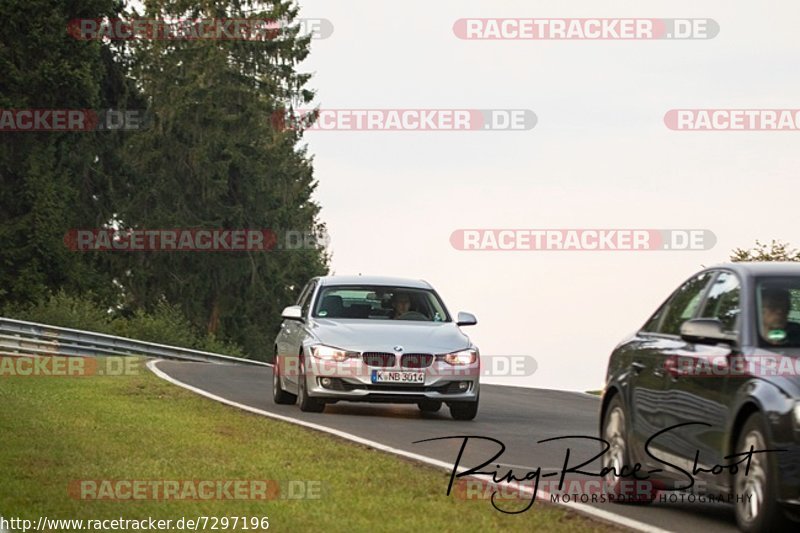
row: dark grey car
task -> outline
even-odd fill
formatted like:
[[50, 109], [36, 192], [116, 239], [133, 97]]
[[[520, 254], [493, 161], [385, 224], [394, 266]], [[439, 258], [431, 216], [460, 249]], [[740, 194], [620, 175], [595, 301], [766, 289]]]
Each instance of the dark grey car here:
[[[601, 436], [611, 445], [603, 460], [605, 466], [641, 463], [668, 490], [686, 489], [725, 496], [735, 505], [738, 525], [743, 531], [769, 531], [786, 526], [800, 507], [800, 310], [800, 263], [731, 263], [705, 269], [684, 282], [637, 332], [617, 346], [610, 357], [601, 413]], [[777, 451], [753, 454], [736, 469], [728, 466], [746, 458], [750, 449]]]

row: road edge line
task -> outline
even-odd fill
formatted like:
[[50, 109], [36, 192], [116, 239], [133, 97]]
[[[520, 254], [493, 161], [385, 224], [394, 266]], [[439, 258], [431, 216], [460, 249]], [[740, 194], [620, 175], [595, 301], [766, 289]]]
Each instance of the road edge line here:
[[[156, 366], [163, 359], [149, 360], [146, 365], [156, 376], [166, 381], [200, 395], [227, 405], [255, 414], [279, 420], [326, 433], [375, 449], [403, 457], [452, 472], [454, 465], [450, 463], [389, 446], [342, 431], [317, 424], [300, 420], [263, 410], [233, 401], [180, 381], [170, 376]], [[613, 524], [648, 533], [670, 533], [669, 530], [662, 529], [639, 521], [618, 515], [580, 503], [568, 503], [556, 502], [555, 505]], [[525, 488], [514, 487], [504, 482], [496, 485], [525, 491]], [[550, 493], [541, 489], [539, 493], [543, 498], [550, 499]], [[468, 468], [460, 467], [457, 472], [463, 472]]]

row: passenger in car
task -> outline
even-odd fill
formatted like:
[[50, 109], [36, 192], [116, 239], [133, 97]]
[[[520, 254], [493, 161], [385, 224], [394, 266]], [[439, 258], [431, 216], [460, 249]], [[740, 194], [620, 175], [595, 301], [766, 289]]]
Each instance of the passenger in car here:
[[800, 324], [789, 322], [788, 318], [791, 307], [791, 296], [789, 291], [782, 288], [766, 288], [761, 292], [762, 308], [762, 337], [769, 343], [775, 345], [800, 345]]

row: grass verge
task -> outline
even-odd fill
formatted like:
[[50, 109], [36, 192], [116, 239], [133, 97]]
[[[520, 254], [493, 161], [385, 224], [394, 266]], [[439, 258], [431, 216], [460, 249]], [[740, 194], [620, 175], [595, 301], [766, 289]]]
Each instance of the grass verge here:
[[[494, 510], [488, 501], [467, 501], [444, 494], [450, 474], [300, 427], [243, 412], [196, 395], [156, 378], [141, 362], [135, 375], [78, 377], [29, 376], [0, 376], [0, 473], [0, 516], [36, 519], [40, 516], [65, 519], [178, 519], [182, 517], [269, 517], [270, 530], [287, 531], [479, 531], [499, 529], [511, 531], [613, 531], [612, 527], [539, 501], [526, 513], [511, 516]], [[83, 500], [68, 491], [79, 480], [299, 480], [320, 482], [318, 499], [171, 501], [118, 501]]]

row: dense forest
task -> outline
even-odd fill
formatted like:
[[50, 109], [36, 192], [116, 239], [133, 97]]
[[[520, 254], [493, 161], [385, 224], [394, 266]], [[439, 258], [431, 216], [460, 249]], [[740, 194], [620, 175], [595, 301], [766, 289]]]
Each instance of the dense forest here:
[[[4, 0], [0, 5], [0, 110], [18, 118], [20, 110], [91, 110], [92, 128], [16, 131], [0, 123], [0, 310], [3, 315], [239, 354], [262, 359], [270, 352], [282, 307], [293, 302], [306, 279], [327, 272], [329, 259], [323, 240], [309, 246], [238, 251], [122, 251], [76, 250], [67, 237], [77, 229], [123, 231], [151, 229], [259, 229], [281, 236], [289, 232], [320, 236], [326, 232], [312, 196], [316, 185], [311, 158], [303, 142], [303, 127], [277, 128], [270, 118], [309, 105], [315, 95], [299, 65], [310, 52], [311, 37], [301, 33], [294, 1], [152, 0], [132, 3], [115, 0]], [[270, 21], [269, 29], [242, 39], [202, 26], [208, 38], [178, 36], [152, 21], [180, 21], [184, 28], [208, 20]], [[122, 36], [113, 21], [146, 20], [146, 26]], [[109, 127], [104, 118], [116, 114], [138, 118], [126, 127]]]

